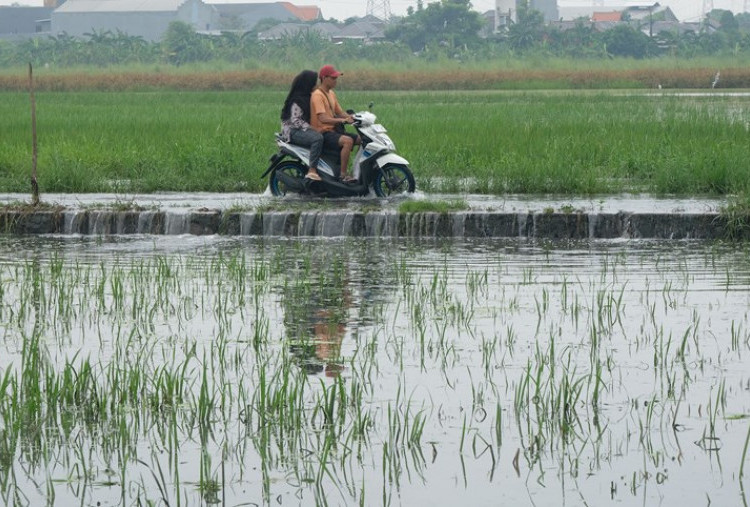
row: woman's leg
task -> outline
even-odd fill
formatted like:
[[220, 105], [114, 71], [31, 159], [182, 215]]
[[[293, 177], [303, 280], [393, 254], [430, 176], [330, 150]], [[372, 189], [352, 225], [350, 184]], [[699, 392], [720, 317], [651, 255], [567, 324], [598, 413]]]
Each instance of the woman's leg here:
[[307, 176], [313, 179], [319, 180], [317, 169], [323, 146], [323, 136], [318, 132], [311, 129], [306, 130], [296, 129], [292, 129], [290, 133], [290, 141], [294, 144], [309, 147], [310, 151], [309, 160], [309, 168]]

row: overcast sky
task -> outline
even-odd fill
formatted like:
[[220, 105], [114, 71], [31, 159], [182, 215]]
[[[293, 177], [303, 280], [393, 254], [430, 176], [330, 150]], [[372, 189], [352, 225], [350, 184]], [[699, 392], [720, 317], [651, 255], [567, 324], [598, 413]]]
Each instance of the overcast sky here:
[[[367, 0], [289, 0], [295, 5], [316, 5], [321, 8], [324, 18], [335, 18], [341, 20], [355, 16], [362, 16], [366, 15]], [[704, 0], [652, 0], [665, 6], [669, 6], [680, 20], [687, 21], [698, 21], [701, 17]], [[736, 13], [742, 12], [746, 3], [750, 6], [750, 1], [742, 0], [713, 0], [714, 7], [731, 10]], [[412, 6], [416, 7], [417, 0], [389, 0], [392, 13], [398, 15], [405, 14], [408, 7]], [[482, 12], [494, 9], [495, 0], [472, 0], [472, 4], [475, 10]], [[651, 3], [651, 0], [638, 1], [628, 0], [603, 0], [605, 7], [627, 4], [642, 5]], [[44, 0], [0, 0], [0, 5], [9, 5], [13, 3], [18, 3], [23, 5], [42, 6]], [[590, 5], [596, 0], [558, 0], [558, 5], [563, 6]], [[253, 0], [221, 0], [222, 3], [253, 3]], [[207, 3], [218, 3], [211, 0], [203, 0]], [[424, 0], [424, 4], [430, 3], [434, 0]]]

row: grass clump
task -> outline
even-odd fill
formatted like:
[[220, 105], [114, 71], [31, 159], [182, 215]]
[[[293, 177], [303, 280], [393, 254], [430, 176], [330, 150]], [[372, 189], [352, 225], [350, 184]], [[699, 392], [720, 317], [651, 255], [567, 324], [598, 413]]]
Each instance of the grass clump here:
[[733, 197], [728, 204], [720, 209], [720, 214], [725, 223], [726, 238], [729, 240], [736, 240], [750, 237], [750, 194], [744, 194], [742, 195]]
[[409, 200], [400, 204], [398, 210], [401, 213], [422, 213], [427, 212], [446, 213], [458, 211], [464, 211], [469, 209], [469, 205], [465, 200], [459, 199], [454, 199], [450, 200]]

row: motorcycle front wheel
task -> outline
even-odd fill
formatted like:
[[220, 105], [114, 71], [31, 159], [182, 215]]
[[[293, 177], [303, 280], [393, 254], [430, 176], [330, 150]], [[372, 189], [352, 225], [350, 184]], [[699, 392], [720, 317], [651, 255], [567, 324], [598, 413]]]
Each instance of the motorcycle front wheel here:
[[415, 181], [411, 171], [406, 165], [392, 164], [387, 164], [376, 174], [374, 182], [374, 189], [377, 196], [381, 197], [385, 197], [407, 193], [413, 193], [415, 190]]
[[298, 179], [303, 179], [306, 173], [306, 170], [303, 165], [295, 161], [286, 161], [278, 166], [271, 174], [269, 185], [271, 191], [273, 195], [278, 197], [286, 195], [288, 190], [288, 185], [284, 180], [288, 180], [289, 178]]

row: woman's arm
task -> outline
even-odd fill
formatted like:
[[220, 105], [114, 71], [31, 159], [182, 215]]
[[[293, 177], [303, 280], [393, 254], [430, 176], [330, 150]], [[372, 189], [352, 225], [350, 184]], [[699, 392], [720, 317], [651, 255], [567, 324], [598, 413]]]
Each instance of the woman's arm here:
[[290, 123], [293, 128], [304, 130], [311, 128], [310, 124], [304, 119], [303, 112], [302, 108], [296, 103], [292, 103], [290, 114]]

